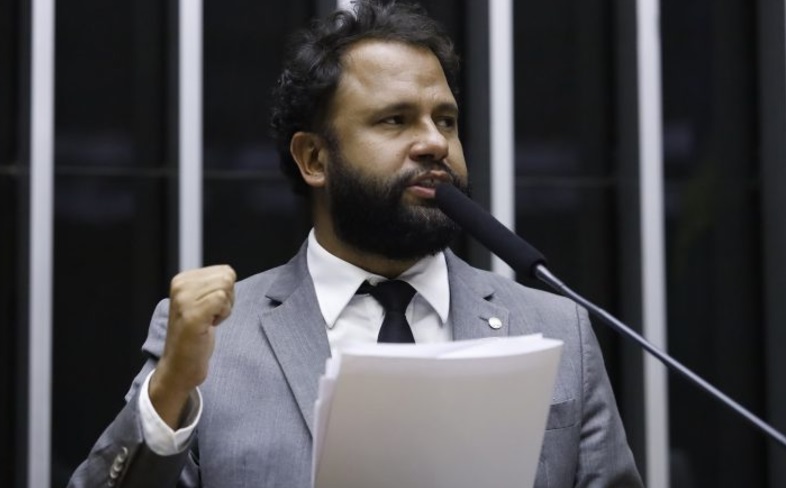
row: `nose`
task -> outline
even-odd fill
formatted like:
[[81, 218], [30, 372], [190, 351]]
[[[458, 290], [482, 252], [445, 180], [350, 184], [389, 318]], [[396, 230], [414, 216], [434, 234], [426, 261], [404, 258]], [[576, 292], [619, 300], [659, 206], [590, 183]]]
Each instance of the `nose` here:
[[447, 138], [435, 123], [430, 118], [421, 124], [417, 132], [415, 141], [411, 148], [410, 155], [414, 161], [442, 161], [448, 156], [449, 146]]

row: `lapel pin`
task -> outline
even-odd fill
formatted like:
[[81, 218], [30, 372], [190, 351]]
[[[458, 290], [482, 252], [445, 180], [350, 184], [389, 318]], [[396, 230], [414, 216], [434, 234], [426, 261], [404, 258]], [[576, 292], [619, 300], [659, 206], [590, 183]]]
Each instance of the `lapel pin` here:
[[491, 328], [496, 330], [501, 328], [502, 326], [502, 322], [499, 318], [495, 317], [492, 317], [488, 319], [488, 323]]

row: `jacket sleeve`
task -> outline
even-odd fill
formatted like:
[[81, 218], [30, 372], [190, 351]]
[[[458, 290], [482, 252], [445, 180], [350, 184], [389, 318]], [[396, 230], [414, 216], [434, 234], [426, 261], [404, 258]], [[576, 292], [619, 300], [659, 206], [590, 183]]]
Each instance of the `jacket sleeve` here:
[[128, 488], [197, 488], [199, 484], [198, 468], [191, 453], [196, 441], [194, 436], [189, 447], [182, 452], [171, 456], [158, 456], [145, 445], [138, 405], [139, 390], [146, 377], [154, 368], [163, 350], [167, 322], [168, 300], [163, 300], [156, 308], [143, 349], [148, 359], [134, 380], [126, 398], [126, 405], [98, 439], [87, 458], [75, 471], [68, 485], [69, 488], [117, 487]]
[[575, 487], [642, 487], [643, 485], [635, 464], [617, 408], [613, 392], [608, 378], [600, 349], [586, 312], [583, 308], [577, 307], [582, 357], [582, 400], [579, 456]]

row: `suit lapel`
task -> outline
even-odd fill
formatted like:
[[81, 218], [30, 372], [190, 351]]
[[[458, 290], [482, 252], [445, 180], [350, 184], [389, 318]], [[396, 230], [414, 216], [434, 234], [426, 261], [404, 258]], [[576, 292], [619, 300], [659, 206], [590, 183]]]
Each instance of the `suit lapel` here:
[[298, 405], [309, 430], [313, 434], [313, 416], [318, 387], [318, 382], [325, 369], [325, 362], [330, 356], [330, 348], [327, 338], [325, 322], [318, 305], [312, 282], [307, 271], [305, 248], [305, 244], [296, 256], [282, 268], [278, 278], [271, 286], [266, 295], [268, 299], [281, 304], [276, 307], [260, 314], [261, 325]]
[[510, 334], [509, 314], [508, 310], [491, 302], [490, 299], [495, 291], [493, 287], [482, 275], [458, 258], [451, 251], [446, 250], [445, 254], [448, 267], [450, 294], [450, 304], [449, 321], [452, 327], [454, 341], [490, 337], [504, 337]]
[[[319, 378], [324, 372], [326, 360], [331, 356], [324, 319], [319, 308], [312, 281], [308, 273], [306, 262], [306, 246], [304, 245], [296, 256], [280, 270], [279, 276], [266, 293], [266, 297], [279, 305], [260, 314], [261, 325], [298, 405], [309, 430], [313, 434], [313, 420], [314, 406], [317, 396]], [[495, 289], [486, 277], [446, 250], [451, 301], [449, 315], [454, 340], [463, 340], [487, 337], [503, 337], [511, 334], [509, 310], [491, 302]]]

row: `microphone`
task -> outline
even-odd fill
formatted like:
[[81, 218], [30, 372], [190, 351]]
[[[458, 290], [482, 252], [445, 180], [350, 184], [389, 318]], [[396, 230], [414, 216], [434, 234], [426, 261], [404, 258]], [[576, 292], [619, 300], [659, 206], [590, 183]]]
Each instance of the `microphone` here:
[[786, 436], [779, 432], [708, 382], [661, 350], [607, 312], [569, 288], [547, 269], [545, 257], [536, 249], [506, 227], [452, 184], [444, 183], [436, 187], [435, 198], [437, 207], [463, 229], [519, 273], [540, 280], [561, 294], [571, 299], [585, 308], [604, 323], [654, 356], [672, 371], [677, 373], [749, 422], [786, 449]]
[[546, 258], [534, 247], [512, 232], [452, 184], [441, 184], [436, 187], [435, 199], [438, 207], [459, 226], [518, 272], [526, 274], [534, 279], [536, 266], [546, 264]]

